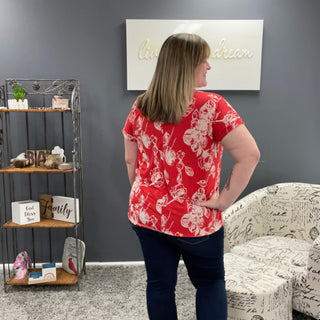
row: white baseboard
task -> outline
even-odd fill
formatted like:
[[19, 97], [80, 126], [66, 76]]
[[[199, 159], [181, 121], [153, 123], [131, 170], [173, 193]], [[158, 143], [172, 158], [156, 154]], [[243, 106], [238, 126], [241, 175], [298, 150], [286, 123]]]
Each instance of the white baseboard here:
[[[124, 261], [120, 262], [86, 262], [86, 265], [89, 266], [138, 266], [143, 265], [146, 263], [143, 261]], [[185, 261], [181, 260], [179, 261], [179, 265], [183, 265]]]
[[[86, 266], [139, 266], [144, 265], [144, 261], [121, 261], [117, 262], [86, 262]], [[41, 268], [43, 263], [38, 263], [36, 263], [35, 266], [37, 268]], [[60, 262], [61, 263], [56, 263], [56, 267], [60, 268], [61, 266], [62, 268], [62, 263]], [[179, 265], [183, 265], [185, 263], [181, 260], [180, 259]], [[0, 266], [0, 270], [3, 270], [3, 265], [1, 262]], [[14, 268], [13, 267], [13, 263], [11, 264], [9, 264], [9, 266], [10, 269]], [[5, 264], [5, 265], [7, 268], [8, 264]], [[48, 263], [49, 262], [44, 262], [44, 263]]]
[[[144, 265], [144, 261], [125, 261], [121, 262], [86, 262], [86, 266], [133, 266]], [[37, 263], [35, 264], [35, 268], [41, 268], [43, 263], [47, 263], [49, 262], [45, 262], [41, 263]], [[62, 262], [58, 262], [60, 263], [56, 263], [56, 267], [61, 268], [62, 266]], [[13, 267], [13, 263], [10, 263], [9, 266], [10, 269], [14, 268]], [[0, 266], [0, 270], [3, 270], [3, 265], [1, 262]], [[6, 267], [8, 267], [8, 264], [5, 264]], [[33, 268], [33, 263], [32, 266]]]
[[117, 262], [86, 262], [86, 265], [89, 266], [131, 266], [140, 265], [144, 265], [144, 261], [121, 261]]

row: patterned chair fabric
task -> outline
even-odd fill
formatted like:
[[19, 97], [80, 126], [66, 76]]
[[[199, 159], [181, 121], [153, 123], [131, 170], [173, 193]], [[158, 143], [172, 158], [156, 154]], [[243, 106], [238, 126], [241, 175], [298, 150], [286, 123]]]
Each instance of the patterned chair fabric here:
[[293, 308], [299, 311], [312, 316], [320, 320], [320, 196], [320, 185], [300, 183], [281, 183], [258, 190], [240, 200], [223, 212], [225, 232], [225, 251], [262, 263], [268, 266], [278, 268], [291, 274], [293, 289]]
[[283, 271], [266, 265], [266, 264], [231, 253], [226, 253], [224, 256], [226, 287], [228, 302], [228, 320], [292, 320], [292, 281], [289, 273]]

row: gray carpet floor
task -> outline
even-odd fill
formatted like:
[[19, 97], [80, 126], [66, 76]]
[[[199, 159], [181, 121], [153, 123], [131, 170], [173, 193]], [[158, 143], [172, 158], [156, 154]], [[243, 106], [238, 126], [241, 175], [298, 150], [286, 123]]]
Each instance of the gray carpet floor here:
[[[148, 320], [145, 302], [145, 271], [143, 265], [113, 265], [94, 266], [88, 265], [86, 274], [81, 277], [78, 291], [77, 286], [68, 287], [64, 286], [8, 286], [7, 293], [0, 287], [0, 319], [13, 320], [42, 320], [46, 319], [55, 320], [97, 320], [101, 319], [114, 320]], [[187, 276], [184, 265], [180, 265], [176, 296], [179, 320], [196, 320], [195, 314], [194, 297], [195, 291]], [[310, 320], [314, 319], [295, 312], [293, 316], [293, 320]], [[1, 275], [0, 283], [4, 283]]]

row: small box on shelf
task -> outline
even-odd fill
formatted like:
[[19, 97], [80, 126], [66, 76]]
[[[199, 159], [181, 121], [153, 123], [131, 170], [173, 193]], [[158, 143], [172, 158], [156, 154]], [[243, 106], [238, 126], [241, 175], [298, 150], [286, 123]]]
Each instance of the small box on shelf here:
[[44, 264], [42, 265], [42, 269], [41, 271], [31, 272], [29, 274], [28, 284], [33, 284], [49, 282], [56, 281], [57, 278], [56, 273], [56, 267], [55, 263], [50, 263], [48, 264]]
[[23, 201], [19, 201], [13, 202], [11, 203], [12, 209], [12, 221], [17, 224], [21, 225], [38, 222], [40, 221], [40, 209], [39, 202], [37, 201], [30, 200], [27, 200]]
[[54, 96], [54, 98], [52, 100], [52, 108], [55, 109], [69, 109], [69, 99], [63, 99], [59, 96]]

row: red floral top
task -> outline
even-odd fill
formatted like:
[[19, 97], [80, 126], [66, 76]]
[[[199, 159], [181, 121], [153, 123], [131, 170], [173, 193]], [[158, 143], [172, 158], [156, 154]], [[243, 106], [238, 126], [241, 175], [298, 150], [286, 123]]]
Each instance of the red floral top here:
[[194, 201], [208, 199], [215, 193], [219, 193], [219, 187], [221, 167], [221, 160], [223, 149], [219, 143], [225, 135], [239, 125], [243, 123], [240, 117], [224, 98], [214, 93], [196, 91], [185, 115], [178, 124], [166, 124], [158, 122], [150, 122], [141, 114], [135, 102], [129, 114], [123, 130], [124, 136], [129, 140], [137, 143], [138, 153], [136, 176], [130, 193], [128, 218], [133, 224], [175, 236], [190, 237], [209, 235], [219, 230], [223, 224], [221, 211], [197, 206]]

